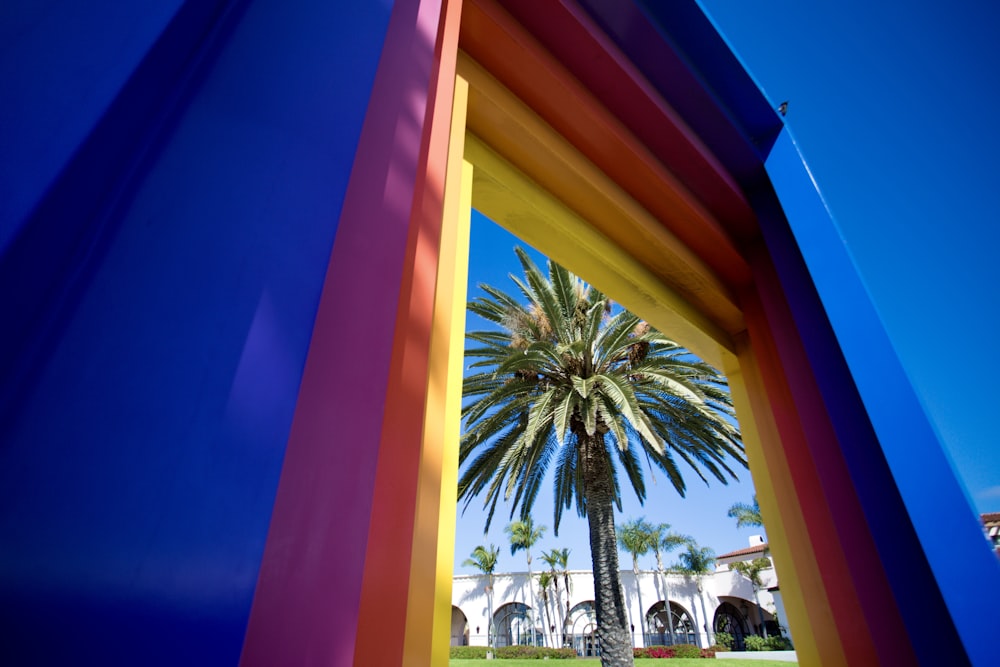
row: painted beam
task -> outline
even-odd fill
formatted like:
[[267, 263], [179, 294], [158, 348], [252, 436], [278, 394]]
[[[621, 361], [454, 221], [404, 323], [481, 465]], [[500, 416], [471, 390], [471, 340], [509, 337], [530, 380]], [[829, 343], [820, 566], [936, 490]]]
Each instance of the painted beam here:
[[[734, 289], [750, 279], [746, 265], [733, 238], [708, 209], [673, 173], [675, 156], [655, 155], [590, 91], [536, 39], [494, 0], [477, 0], [470, 3], [463, 19], [461, 47], [505, 87], [601, 170], [607, 173], [615, 173], [618, 184], [700, 257], [729, 289]], [[658, 124], [681, 123], [677, 116], [664, 114], [646, 119], [656, 128]], [[685, 130], [683, 126], [672, 131], [682, 135]], [[642, 248], [632, 250], [642, 257]]]
[[[432, 106], [435, 52], [441, 4], [433, 0], [400, 0], [394, 6], [329, 265], [295, 413], [241, 661], [248, 666], [314, 662], [345, 666], [354, 662], [366, 567], [372, 563], [367, 549], [376, 489], [376, 472], [391, 393], [402, 379], [397, 336], [401, 305], [409, 302], [411, 294], [402, 290], [408, 248], [413, 266], [411, 233], [416, 202], [423, 202], [421, 158], [428, 152], [421, 144]], [[421, 395], [427, 383], [425, 374], [407, 378]], [[412, 517], [407, 520], [405, 552], [409, 552]], [[406, 440], [419, 449], [419, 429]], [[429, 270], [436, 272], [436, 257]]]
[[[909, 381], [856, 270], [849, 252], [788, 132], [781, 134], [766, 162], [769, 173], [845, 359], [922, 549], [970, 661], [974, 664], [987, 664], [991, 658], [986, 620], [968, 592], [975, 589], [981, 595], [1000, 594], [1000, 563], [983, 543], [982, 532], [930, 422]], [[954, 567], [955, 553], [962, 554], [962, 567]]]

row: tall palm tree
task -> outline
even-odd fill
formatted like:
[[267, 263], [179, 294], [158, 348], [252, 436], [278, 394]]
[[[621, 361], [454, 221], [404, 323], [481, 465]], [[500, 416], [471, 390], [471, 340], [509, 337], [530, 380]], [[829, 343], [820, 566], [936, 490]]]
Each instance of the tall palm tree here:
[[667, 582], [662, 555], [693, 541], [691, 537], [671, 531], [671, 526], [665, 523], [661, 523], [651, 527], [650, 533], [651, 541], [651, 547], [656, 559], [658, 575], [662, 583], [663, 598], [665, 605], [671, 645], [675, 643], [673, 616], [670, 606], [669, 595], [667, 588]]
[[626, 522], [617, 528], [617, 538], [619, 546], [632, 556], [632, 563], [637, 599], [641, 617], [640, 624], [643, 637], [647, 631], [644, 608], [641, 597], [641, 590], [639, 578], [640, 572], [638, 562], [638, 558], [649, 552], [652, 547], [652, 536], [653, 526], [643, 517]]
[[750, 527], [764, 527], [763, 519], [761, 515], [760, 509], [756, 494], [753, 497], [753, 504], [740, 503], [736, 503], [731, 506], [728, 511], [728, 517], [737, 519], [737, 527], [741, 528], [745, 526]]
[[[521, 520], [509, 523], [505, 530], [509, 537], [511, 548], [511, 555], [515, 555], [519, 551], [525, 551], [527, 566], [527, 576], [531, 601], [530, 606], [537, 614], [538, 606], [535, 598], [531, 567], [532, 561], [531, 549], [541, 538], [547, 528], [543, 525], [536, 527], [530, 515]], [[535, 622], [532, 620], [532, 640], [535, 644]]]
[[486, 578], [487, 582], [484, 588], [487, 595], [489, 623], [487, 629], [488, 636], [487, 641], [488, 646], [493, 646], [493, 596], [494, 576], [500, 548], [492, 544], [488, 547], [481, 545], [474, 548], [470, 557], [463, 562], [462, 566], [473, 566], [480, 570]]
[[730, 465], [746, 466], [725, 377], [629, 312], [615, 309], [607, 297], [551, 261], [547, 278], [521, 249], [516, 250], [526, 278], [514, 281], [527, 301], [526, 305], [495, 287], [480, 286], [486, 294], [469, 303], [469, 310], [494, 325], [493, 330], [468, 333], [475, 346], [465, 354], [474, 359], [463, 387], [465, 431], [459, 457], [465, 467], [459, 482], [459, 498], [467, 502], [484, 491], [488, 526], [500, 499], [511, 503], [511, 514], [527, 519], [547, 471], [554, 470], [556, 535], [563, 510], [572, 506], [589, 522], [598, 630], [604, 665], [633, 665], [631, 643], [618, 569], [613, 507], [621, 508], [620, 472], [626, 477], [641, 501], [645, 498], [642, 459], [662, 469], [680, 495], [686, 491], [681, 466], [685, 463], [705, 481], [709, 475], [724, 483], [737, 476]]
[[693, 576], [695, 578], [703, 615], [703, 626], [706, 632], [708, 645], [713, 644], [711, 625], [708, 620], [703, 591], [703, 577], [710, 572], [715, 560], [715, 556], [713, 550], [707, 547], [699, 547], [692, 541], [687, 544], [686, 551], [679, 554], [680, 571]]

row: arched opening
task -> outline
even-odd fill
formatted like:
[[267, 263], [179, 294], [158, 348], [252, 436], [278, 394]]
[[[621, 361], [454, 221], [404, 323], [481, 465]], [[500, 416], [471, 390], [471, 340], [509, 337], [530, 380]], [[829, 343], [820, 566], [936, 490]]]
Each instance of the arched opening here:
[[571, 608], [568, 618], [569, 633], [568, 638], [570, 646], [582, 657], [595, 657], [600, 656], [600, 647], [596, 631], [596, 610], [593, 600], [579, 603]]
[[544, 643], [544, 629], [540, 626], [532, 627], [533, 609], [522, 602], [512, 602], [503, 605], [497, 609], [493, 616], [494, 632], [494, 646], [499, 647], [518, 645], [540, 645]]
[[750, 633], [763, 636], [765, 628], [767, 636], [779, 635], [776, 619], [773, 613], [758, 605], [756, 601], [737, 597], [730, 597], [724, 596], [719, 598], [720, 603], [727, 603], [738, 609], [745, 621]]
[[667, 646], [677, 644], [697, 644], [697, 636], [691, 614], [678, 603], [671, 601], [669, 605], [669, 615], [665, 603], [661, 600], [650, 607], [646, 614], [646, 618], [648, 630], [644, 636], [645, 646]]
[[451, 609], [451, 621], [450, 646], [465, 646], [469, 645], [469, 625], [466, 616], [462, 610], [453, 605]]
[[725, 632], [732, 636], [733, 640], [731, 648], [735, 650], [745, 650], [745, 637], [750, 634], [754, 634], [751, 630], [746, 613], [741, 613], [741, 609], [730, 602], [722, 602], [716, 610], [713, 622], [714, 632]]

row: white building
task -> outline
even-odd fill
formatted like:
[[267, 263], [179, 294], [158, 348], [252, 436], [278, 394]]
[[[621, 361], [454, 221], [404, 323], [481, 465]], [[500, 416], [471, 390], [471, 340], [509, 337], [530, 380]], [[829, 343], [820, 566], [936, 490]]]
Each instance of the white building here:
[[[757, 594], [759, 610], [751, 581], [728, 567], [742, 552], [753, 551], [751, 558], [760, 557], [762, 550], [752, 547], [719, 557], [716, 571], [700, 578], [679, 574], [666, 574], [662, 577], [655, 571], [641, 571], [637, 578], [630, 569], [620, 571], [635, 647], [687, 643], [705, 647], [714, 643], [714, 631], [723, 629], [733, 635], [738, 648], [742, 648], [742, 638], [749, 634], [760, 634], [762, 618], [770, 634], [777, 632], [776, 614], [781, 615], [777, 582], [773, 567], [760, 573], [763, 584]], [[558, 589], [539, 590], [537, 571], [533, 573], [533, 593], [525, 572], [494, 574], [492, 592], [485, 575], [456, 575], [453, 580], [451, 645], [498, 646], [533, 643], [546, 646], [572, 646], [582, 655], [593, 655], [595, 646], [594, 586], [592, 571], [569, 571], [570, 591], [567, 597], [563, 575], [558, 576]], [[492, 631], [494, 640], [488, 643], [488, 634]], [[665, 601], [669, 601], [670, 616]]]

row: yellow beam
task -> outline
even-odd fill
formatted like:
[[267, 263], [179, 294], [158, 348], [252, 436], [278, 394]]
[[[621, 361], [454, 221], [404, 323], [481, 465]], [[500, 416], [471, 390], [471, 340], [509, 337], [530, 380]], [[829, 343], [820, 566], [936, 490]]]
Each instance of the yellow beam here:
[[721, 369], [726, 358], [733, 355], [732, 342], [728, 334], [712, 322], [674, 290], [664, 284], [644, 266], [572, 210], [514, 167], [474, 135], [468, 134], [466, 140], [466, 158], [476, 166], [472, 206], [530, 245], [618, 300], [621, 305], [638, 314], [663, 333], [676, 340], [706, 361]]
[[409, 580], [403, 653], [405, 665], [416, 667], [447, 665], [450, 640], [451, 589], [455, 532], [455, 519], [464, 335], [472, 179], [471, 166], [464, 170], [463, 157], [468, 84], [459, 77], [455, 86], [445, 180], [441, 240], [430, 342], [428, 387], [418, 477], [411, 569]]
[[[554, 197], [632, 257], [660, 282], [668, 286], [700, 313], [700, 318], [730, 336], [744, 330], [742, 314], [731, 291], [706, 263], [659, 220], [625, 191], [614, 179], [614, 174], [606, 174], [472, 59], [460, 52], [457, 67], [460, 74], [471, 82], [468, 130], [531, 180]], [[675, 183], [666, 181], [661, 185], [666, 193]]]
[[755, 354], [745, 336], [738, 339], [738, 358], [722, 369], [728, 379], [761, 511], [766, 520], [770, 551], [780, 578], [780, 589], [800, 664], [807, 665], [846, 666], [846, 659], [802, 512], [799, 507], [795, 488]]

